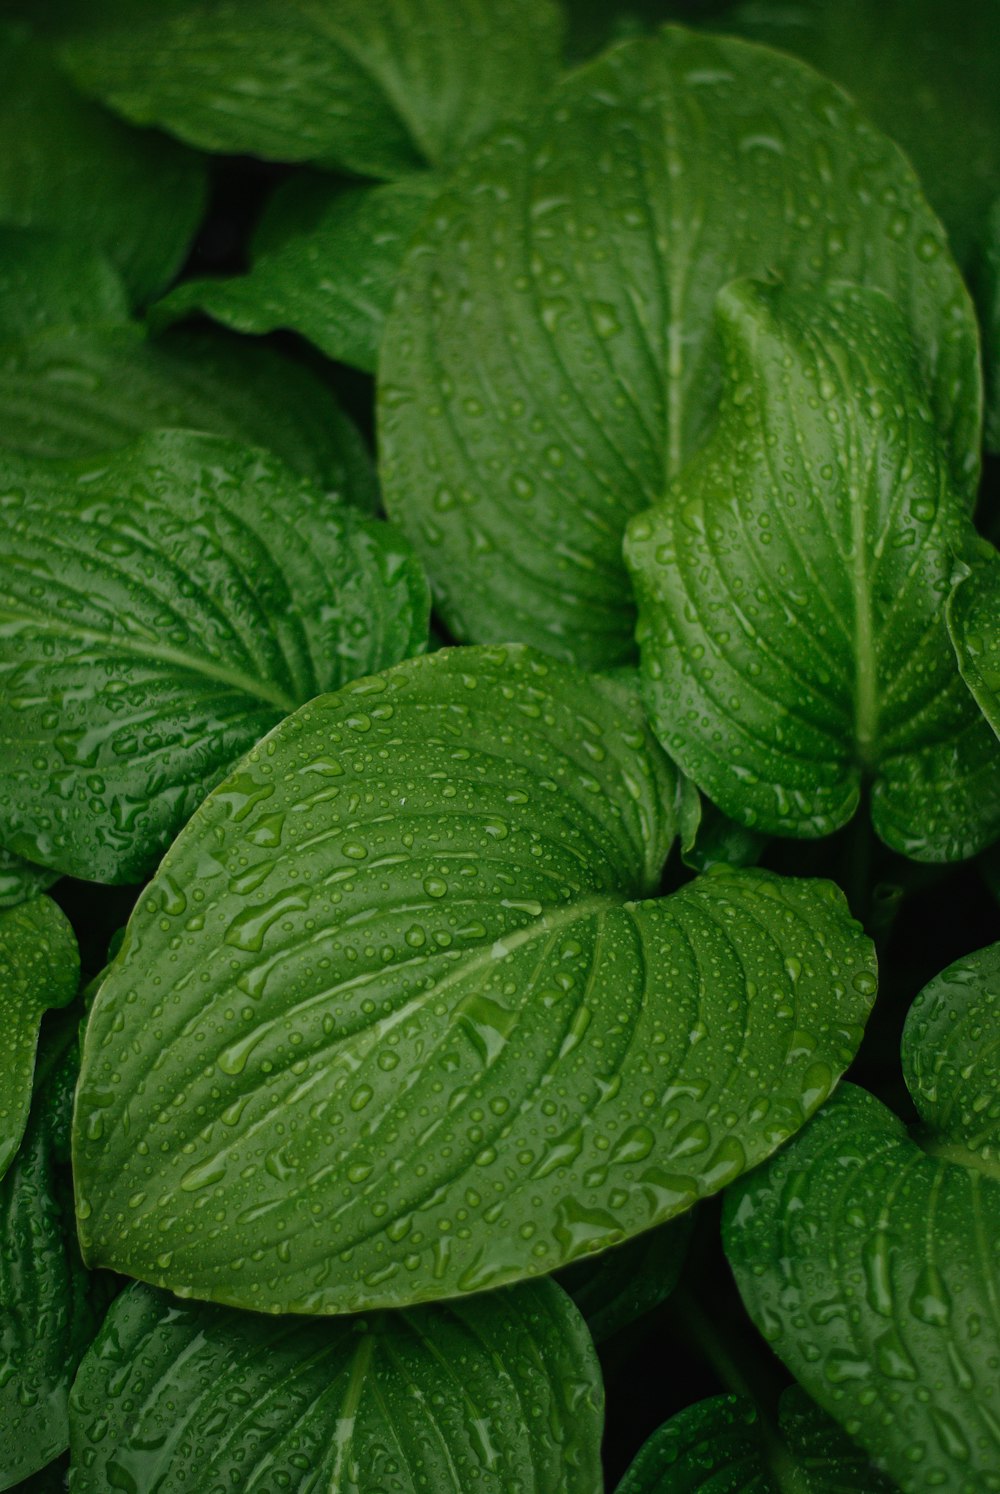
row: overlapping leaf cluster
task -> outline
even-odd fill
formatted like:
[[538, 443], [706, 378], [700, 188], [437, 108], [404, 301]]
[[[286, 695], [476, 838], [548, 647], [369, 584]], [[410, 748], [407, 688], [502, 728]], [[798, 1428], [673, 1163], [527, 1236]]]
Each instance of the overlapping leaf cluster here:
[[[153, 1494], [334, 1490], [362, 1494], [676, 1494], [688, 1490], [1000, 1490], [1000, 930], [986, 892], [977, 945], [940, 938], [922, 967], [893, 935], [930, 885], [947, 921], [1000, 841], [1000, 577], [990, 461], [997, 425], [1000, 8], [829, 2], [594, 6], [553, 0], [100, 0], [9, 3], [0, 24], [0, 1488]], [[642, 1380], [652, 1399], [631, 1421], [620, 1386]]]

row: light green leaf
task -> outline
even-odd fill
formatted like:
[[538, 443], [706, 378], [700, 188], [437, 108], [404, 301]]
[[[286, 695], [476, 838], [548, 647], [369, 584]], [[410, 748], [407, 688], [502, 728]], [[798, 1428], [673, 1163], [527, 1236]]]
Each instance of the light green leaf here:
[[0, 226], [0, 342], [27, 336], [46, 327], [100, 321], [122, 321], [129, 314], [124, 283], [105, 253], [101, 249], [46, 230]]
[[986, 227], [982, 237], [980, 261], [978, 265], [977, 303], [981, 313], [986, 394], [985, 437], [987, 450], [1000, 453], [1000, 197], [992, 205], [986, 219]]
[[972, 502], [979, 458], [980, 404], [977, 334], [971, 303], [910, 167], [891, 143], [867, 125], [842, 93], [794, 60], [742, 43], [666, 28], [656, 39], [639, 39], [566, 76], [531, 130], [505, 129], [470, 154], [425, 219], [409, 250], [383, 342], [379, 373], [380, 444], [386, 505], [424, 557], [443, 617], [455, 637], [472, 643], [517, 638], [589, 667], [605, 669], [632, 656], [635, 613], [620, 548], [626, 520], [655, 501], [713, 428], [724, 372], [712, 315], [717, 291], [736, 275], [780, 273], [789, 285], [813, 288], [830, 275], [856, 279], [896, 297], [916, 341], [921, 372], [957, 487]]
[[34, 457], [69, 458], [103, 454], [161, 426], [201, 430], [272, 449], [294, 470], [358, 507], [373, 509], [377, 502], [371, 462], [356, 428], [339, 409], [327, 387], [308, 370], [273, 349], [215, 329], [177, 330], [152, 340], [139, 325], [61, 327], [0, 347], [0, 447]]
[[307, 705], [255, 748], [199, 809], [138, 904], [122, 949], [97, 997], [87, 1032], [75, 1141], [80, 1226], [88, 1257], [185, 1294], [277, 1311], [340, 1312], [454, 1296], [549, 1271], [670, 1219], [772, 1151], [826, 1098], [857, 1046], [875, 986], [872, 950], [833, 886], [740, 872], [706, 877], [666, 899], [652, 899], [673, 834], [673, 777], [629, 692], [516, 647], [442, 650]]
[[57, 880], [59, 874], [47, 868], [34, 865], [0, 846], [0, 909], [11, 908], [45, 891]]
[[903, 1043], [903, 1071], [923, 1122], [910, 1137], [894, 1115], [865, 1091], [846, 1085], [798, 1138], [728, 1197], [725, 1228], [726, 1249], [744, 1299], [757, 1324], [799, 1381], [909, 1494], [946, 1487], [955, 1494], [982, 1494], [995, 1487], [1000, 1430], [1000, 1308], [996, 1288], [1000, 1266], [1000, 1108], [996, 1036], [1000, 1011], [1000, 944], [954, 964], [926, 988], [908, 1014]]
[[46, 48], [21, 28], [0, 23], [0, 223], [56, 230], [84, 246], [103, 249], [120, 271], [135, 302], [143, 302], [165, 286], [180, 267], [199, 222], [206, 195], [206, 172], [201, 160], [174, 142], [152, 133], [132, 130], [78, 95], [57, 70]]
[[156, 306], [153, 325], [163, 325], [197, 309], [238, 331], [253, 334], [287, 328], [300, 333], [331, 358], [374, 373], [386, 315], [391, 305], [404, 251], [436, 190], [434, 178], [424, 174], [389, 185], [348, 189], [319, 177], [294, 178], [275, 195], [264, 229], [268, 246], [254, 253], [250, 274], [224, 279], [186, 281]]
[[110, 1488], [153, 1494], [233, 1488], [249, 1494], [287, 1488], [299, 1494], [366, 1494], [377, 1489], [398, 1494], [511, 1494], [601, 1494], [600, 1445], [603, 1397], [599, 1366], [586, 1327], [564, 1292], [545, 1280], [459, 1303], [336, 1321], [277, 1319], [198, 1304], [182, 1305], [164, 1293], [134, 1284], [112, 1307], [103, 1331], [81, 1365], [72, 1396], [74, 1487], [78, 1494], [104, 1494]]
[[718, 324], [728, 383], [714, 434], [672, 485], [666, 501], [631, 521], [625, 551], [640, 608], [639, 638], [647, 703], [661, 740], [686, 773], [734, 820], [764, 833], [811, 837], [829, 833], [851, 818], [869, 781], [874, 829], [889, 846], [921, 861], [967, 858], [1000, 835], [1000, 753], [956, 669], [944, 615], [956, 549], [972, 526], [950, 485], [947, 464], [902, 317], [883, 294], [842, 284], [804, 293], [742, 280], [718, 296]]
[[0, 840], [21, 856], [88, 880], [141, 881], [189, 814], [237, 757], [291, 711], [315, 695], [420, 650], [426, 642], [428, 607], [426, 580], [404, 539], [385, 525], [332, 502], [272, 456], [214, 437], [167, 431], [146, 438], [119, 453], [75, 463], [34, 463], [11, 457], [0, 462]]
[[948, 604], [947, 622], [962, 676], [985, 717], [996, 734], [1000, 737], [1000, 552], [985, 540], [970, 548], [958, 572], [957, 583]]
[[45, 1011], [67, 1005], [76, 993], [79, 976], [79, 956], [73, 931], [64, 914], [51, 899], [41, 896], [0, 913], [0, 1179], [5, 1174], [17, 1151], [28, 1118], [40, 1025]]
[[695, 1212], [689, 1211], [675, 1219], [595, 1257], [587, 1257], [566, 1268], [557, 1278], [581, 1311], [596, 1342], [600, 1343], [663, 1303], [674, 1291], [683, 1268]]
[[947, 227], [957, 258], [965, 264], [980, 231], [983, 216], [1000, 180], [1000, 95], [995, 84], [1000, 66], [1000, 6], [993, 0], [823, 0], [747, 0], [712, 21], [715, 27], [798, 55], [843, 86], [871, 118], [904, 148], [918, 172], [928, 197]]
[[202, 148], [338, 166], [365, 175], [394, 178], [426, 165], [447, 164], [499, 120], [531, 110], [556, 74], [562, 25], [561, 14], [552, 0], [208, 0], [162, 0], [153, 8], [143, 0], [108, 0], [79, 19], [63, 54], [77, 82], [136, 123], [161, 125]]
[[10, 1489], [57, 1457], [69, 1444], [67, 1397], [78, 1362], [94, 1335], [111, 1292], [107, 1278], [91, 1276], [82, 1266], [73, 1228], [73, 1191], [66, 1159], [66, 1144], [76, 1071], [75, 1024], [65, 1023], [44, 1038], [39, 1069], [47, 1069], [46, 1079], [36, 1087], [28, 1127], [19, 1153], [0, 1184], [0, 1418], [0, 1489]]

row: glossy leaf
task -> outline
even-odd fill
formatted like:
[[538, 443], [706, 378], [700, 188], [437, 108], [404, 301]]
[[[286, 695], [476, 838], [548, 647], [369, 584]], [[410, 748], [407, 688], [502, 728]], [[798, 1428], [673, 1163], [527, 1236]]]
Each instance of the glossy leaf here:
[[58, 878], [58, 874], [47, 868], [37, 866], [0, 847], [0, 909], [11, 908], [47, 890]]
[[81, 1366], [72, 1396], [74, 1487], [78, 1494], [103, 1494], [110, 1487], [146, 1494], [238, 1488], [248, 1494], [287, 1488], [302, 1493], [467, 1494], [471, 1488], [491, 1494], [601, 1494], [600, 1447], [603, 1399], [599, 1366], [583, 1321], [563, 1292], [546, 1280], [460, 1303], [337, 1321], [276, 1319], [197, 1304], [183, 1306], [166, 1294], [135, 1284], [113, 1305], [104, 1329]]
[[961, 673], [985, 718], [1000, 737], [1000, 552], [983, 540], [978, 546], [967, 551], [967, 561], [960, 568], [956, 587], [949, 602], [947, 618]]
[[64, 55], [77, 82], [138, 124], [159, 124], [200, 147], [289, 161], [314, 161], [366, 175], [396, 177], [426, 164], [448, 163], [499, 119], [531, 109], [556, 73], [562, 18], [553, 0], [238, 0], [173, 0], [151, 7], [142, 0], [107, 0], [80, 17]]
[[69, 458], [103, 454], [159, 427], [198, 429], [271, 449], [295, 471], [357, 506], [372, 510], [377, 502], [370, 459], [355, 427], [340, 411], [328, 389], [306, 369], [275, 350], [215, 329], [177, 330], [153, 340], [136, 324], [59, 328], [0, 347], [0, 447], [32, 457]]
[[403, 665], [306, 706], [254, 749], [197, 812], [144, 895], [90, 1018], [77, 1114], [75, 1159], [82, 1241], [89, 1258], [187, 1294], [277, 1311], [338, 1312], [452, 1296], [547, 1272], [665, 1221], [765, 1157], [825, 1099], [855, 1050], [875, 987], [872, 950], [833, 886], [747, 873], [708, 876], [668, 898], [651, 900], [673, 832], [673, 779], [630, 693], [514, 646], [506, 649], [450, 649]]
[[80, 97], [57, 69], [47, 49], [22, 28], [0, 23], [0, 223], [54, 230], [87, 246], [103, 249], [119, 269], [135, 302], [142, 302], [161, 290], [179, 269], [198, 225], [206, 195], [206, 172], [199, 158], [163, 136], [132, 130], [95, 105]]
[[124, 283], [104, 251], [45, 230], [0, 226], [0, 342], [29, 335], [50, 326], [106, 321], [113, 322], [125, 320], [128, 308]]
[[425, 579], [406, 542], [386, 525], [332, 502], [270, 455], [214, 437], [166, 431], [105, 458], [63, 464], [0, 460], [0, 676], [5, 684], [0, 713], [0, 838], [19, 855], [88, 880], [141, 881], [204, 795], [243, 751], [310, 697], [421, 649], [426, 641], [428, 602]]
[[987, 449], [993, 452], [1000, 452], [1000, 197], [993, 204], [987, 216], [978, 269], [977, 299], [981, 312], [986, 393], [985, 438]]
[[802, 1384], [909, 1494], [945, 1487], [957, 1494], [981, 1494], [995, 1487], [1000, 1429], [1000, 1307], [995, 1290], [1000, 1264], [1000, 1105], [995, 1037], [1000, 1006], [1000, 945], [954, 964], [926, 988], [908, 1014], [903, 1044], [904, 1074], [923, 1122], [910, 1137], [895, 1116], [867, 1092], [847, 1085], [796, 1140], [730, 1196], [725, 1231], [727, 1251], [745, 1302], [756, 1322]]
[[432, 177], [421, 174], [400, 182], [371, 188], [342, 189], [321, 178], [292, 179], [270, 206], [266, 231], [271, 246], [254, 254], [251, 271], [244, 276], [186, 281], [159, 304], [154, 317], [158, 326], [197, 309], [241, 333], [262, 333], [285, 328], [300, 333], [329, 357], [368, 372], [374, 373], [386, 315], [391, 305], [405, 249], [435, 191]]
[[45, 1011], [67, 1005], [76, 993], [79, 977], [79, 956], [73, 931], [66, 917], [52, 900], [41, 896], [0, 913], [0, 1179], [16, 1154], [28, 1118], [40, 1024]]
[[596, 1342], [600, 1343], [665, 1302], [677, 1285], [684, 1263], [694, 1218], [693, 1210], [598, 1256], [579, 1260], [559, 1274], [558, 1280], [572, 1298], [583, 1315]]
[[726, 814], [759, 832], [798, 836], [827, 835], [855, 814], [863, 782], [870, 782], [873, 825], [886, 844], [919, 860], [967, 858], [1000, 835], [1000, 759], [994, 739], [958, 675], [944, 615], [956, 548], [972, 531], [962, 503], [950, 487], [946, 461], [901, 314], [882, 294], [841, 284], [805, 294], [745, 280], [727, 287], [718, 298], [718, 327], [727, 366], [727, 387], [714, 434], [671, 487], [664, 502], [631, 521], [625, 550], [640, 608], [639, 638], [646, 698], [660, 738], [679, 764]]
[[442, 615], [456, 638], [476, 642], [515, 638], [593, 668], [607, 668], [632, 656], [635, 613], [620, 548], [627, 518], [657, 500], [714, 424], [724, 371], [712, 313], [717, 290], [736, 275], [780, 273], [785, 283], [807, 289], [829, 276], [854, 277], [895, 297], [918, 343], [920, 366], [958, 487], [971, 500], [978, 466], [980, 393], [974, 317], [965, 289], [909, 166], [891, 143], [868, 126], [841, 92], [795, 61], [742, 43], [667, 28], [657, 38], [627, 43], [566, 77], [530, 130], [506, 129], [469, 154], [426, 218], [409, 251], [386, 330], [379, 371], [381, 457], [386, 504], [425, 559]]

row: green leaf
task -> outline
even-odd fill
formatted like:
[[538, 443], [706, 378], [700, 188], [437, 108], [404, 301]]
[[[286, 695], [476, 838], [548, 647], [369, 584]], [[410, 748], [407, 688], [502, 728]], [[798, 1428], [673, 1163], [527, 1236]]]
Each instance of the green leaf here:
[[0, 460], [0, 680], [0, 840], [22, 856], [87, 880], [141, 881], [200, 800], [236, 758], [287, 714], [312, 697], [421, 649], [427, 640], [427, 584], [404, 539], [385, 525], [332, 502], [270, 455], [214, 437], [167, 431], [146, 438], [117, 454], [72, 464]]
[[670, 488], [666, 501], [631, 521], [625, 547], [640, 610], [639, 638], [647, 703], [661, 740], [686, 773], [733, 819], [760, 832], [807, 837], [826, 834], [850, 820], [869, 781], [874, 829], [889, 846], [919, 861], [967, 858], [1000, 835], [1000, 760], [995, 741], [956, 671], [944, 615], [955, 550], [972, 529], [950, 485], [947, 464], [903, 318], [882, 293], [842, 284], [804, 293], [743, 280], [719, 293], [718, 326], [727, 365], [727, 387], [714, 434]]
[[0, 23], [0, 222], [6, 224], [55, 230], [87, 248], [102, 248], [120, 271], [135, 302], [143, 302], [165, 286], [180, 267], [199, 222], [206, 196], [206, 175], [202, 161], [176, 143], [151, 133], [134, 131], [77, 95], [56, 69], [47, 50], [21, 29]]
[[88, 1257], [179, 1292], [272, 1311], [339, 1312], [442, 1298], [544, 1273], [666, 1221], [768, 1155], [826, 1098], [857, 1046], [875, 986], [873, 952], [833, 886], [744, 872], [706, 877], [668, 898], [650, 900], [673, 835], [673, 777], [629, 692], [515, 646], [448, 650], [404, 664], [305, 706], [253, 750], [197, 811], [138, 904], [121, 951], [97, 997], [87, 1032], [74, 1148], [82, 1237]]
[[980, 541], [975, 548], [970, 546], [964, 563], [959, 568], [956, 586], [948, 603], [947, 622], [962, 676], [985, 717], [996, 734], [1000, 737], [1000, 552], [986, 541]]
[[73, 1196], [65, 1150], [76, 1072], [75, 1025], [68, 1022], [44, 1039], [39, 1069], [47, 1069], [46, 1079], [37, 1086], [24, 1143], [0, 1185], [0, 1422], [0, 1489], [8, 1489], [47, 1465], [69, 1445], [68, 1396], [76, 1366], [95, 1333], [110, 1294], [108, 1280], [90, 1275], [82, 1266], [73, 1228]]
[[75, 996], [79, 978], [79, 956], [72, 928], [62, 911], [51, 899], [42, 896], [0, 913], [0, 1179], [6, 1172], [17, 1151], [28, 1119], [39, 1031], [43, 1015], [49, 1009], [66, 1006]]
[[146, 1494], [230, 1488], [254, 1494], [285, 1488], [305, 1494], [366, 1494], [377, 1489], [399, 1494], [510, 1494], [601, 1494], [600, 1444], [603, 1396], [598, 1362], [584, 1324], [566, 1295], [545, 1280], [460, 1303], [337, 1321], [277, 1319], [198, 1304], [182, 1305], [166, 1294], [135, 1284], [115, 1302], [99, 1338], [81, 1365], [72, 1398], [74, 1488], [78, 1494], [104, 1494], [110, 1488]]
[[979, 458], [980, 400], [976, 328], [971, 303], [910, 167], [892, 144], [867, 125], [842, 93], [794, 60], [742, 43], [666, 28], [657, 38], [627, 43], [566, 77], [531, 129], [506, 129], [470, 153], [427, 216], [408, 253], [383, 343], [379, 373], [380, 441], [386, 504], [425, 559], [443, 618], [456, 638], [477, 643], [515, 638], [592, 668], [607, 668], [632, 656], [635, 613], [620, 548], [626, 520], [655, 501], [713, 427], [724, 374], [712, 312], [717, 291], [735, 276], [779, 272], [790, 285], [811, 288], [830, 276], [853, 277], [896, 297], [918, 345], [920, 366], [958, 487], [972, 501]]
[[581, 1311], [596, 1342], [600, 1343], [663, 1303], [674, 1291], [683, 1267], [694, 1218], [693, 1210], [596, 1257], [587, 1257], [566, 1268], [557, 1278]]
[[355, 426], [340, 411], [327, 387], [309, 371], [273, 349], [215, 329], [178, 330], [152, 340], [139, 325], [127, 324], [54, 329], [0, 348], [0, 447], [34, 457], [69, 458], [102, 454], [159, 427], [185, 427], [271, 448], [294, 470], [359, 507], [373, 509], [377, 501], [370, 459]]
[[58, 878], [58, 873], [44, 867], [38, 867], [0, 846], [0, 909], [11, 908], [47, 890]]
[[688, 836], [682, 847], [683, 864], [701, 873], [719, 864], [737, 867], [754, 865], [758, 862], [768, 843], [768, 838], [748, 829], [725, 815], [710, 801], [703, 801], [692, 786], [694, 802], [699, 806]]
[[422, 175], [384, 186], [347, 189], [318, 177], [293, 178], [275, 195], [264, 228], [267, 246], [254, 254], [250, 274], [224, 279], [186, 281], [156, 306], [153, 325], [163, 325], [197, 309], [242, 333], [262, 333], [285, 328], [301, 333], [329, 357], [369, 372], [374, 372], [385, 319], [392, 302], [405, 249], [436, 190], [433, 177]]
[[393, 178], [429, 164], [448, 164], [498, 120], [531, 110], [556, 73], [563, 24], [553, 0], [208, 0], [168, 0], [151, 8], [144, 0], [109, 0], [79, 18], [64, 55], [76, 82], [137, 123], [162, 125], [182, 138], [210, 150], [258, 155], [283, 161], [313, 161], [367, 175]]
[[956, 257], [964, 264], [978, 236], [983, 216], [1000, 180], [1000, 95], [995, 84], [1000, 64], [1000, 9], [995, 0], [814, 0], [746, 0], [712, 23], [717, 27], [796, 54], [842, 85], [858, 102], [868, 116], [902, 146], [917, 169], [928, 197], [948, 228]]
[[1000, 1435], [1000, 1313], [996, 1285], [1000, 1262], [1000, 1111], [996, 1035], [1000, 1004], [1000, 944], [950, 966], [921, 993], [907, 1017], [903, 1043], [904, 1074], [922, 1120], [912, 1135], [876, 1098], [847, 1085], [794, 1142], [727, 1197], [725, 1245], [745, 1302], [765, 1337], [806, 1388], [909, 1494], [941, 1488], [972, 1494], [993, 1488]]
[[123, 321], [129, 312], [123, 282], [106, 254], [100, 249], [45, 230], [0, 226], [0, 341], [23, 337], [50, 326], [101, 321]]
[[987, 449], [995, 453], [1000, 451], [1000, 197], [994, 201], [986, 219], [986, 226], [982, 237], [980, 259], [977, 269], [977, 301], [981, 314], [986, 392], [985, 439]]

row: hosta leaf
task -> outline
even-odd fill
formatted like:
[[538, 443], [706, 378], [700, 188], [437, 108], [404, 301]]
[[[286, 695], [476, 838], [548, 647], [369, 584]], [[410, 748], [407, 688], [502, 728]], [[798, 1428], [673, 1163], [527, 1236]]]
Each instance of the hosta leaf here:
[[842, 284], [806, 294], [743, 280], [719, 293], [718, 324], [727, 364], [727, 387], [714, 434], [671, 487], [666, 501], [631, 521], [626, 548], [640, 610], [639, 636], [647, 703], [662, 740], [687, 774], [731, 817], [766, 834], [824, 835], [850, 819], [868, 780], [875, 831], [893, 848], [922, 860], [960, 859], [1000, 835], [1000, 753], [957, 671], [944, 615], [956, 548], [972, 529], [955, 494], [900, 312], [882, 294]]
[[186, 281], [156, 307], [157, 325], [198, 309], [242, 333], [264, 333], [278, 329], [292, 329], [313, 342], [328, 357], [374, 373], [386, 315], [391, 305], [404, 252], [435, 191], [434, 178], [424, 174], [383, 186], [346, 189], [320, 177], [293, 178], [271, 203], [265, 228], [267, 246], [254, 253], [250, 274], [231, 278]]
[[0, 342], [29, 335], [45, 327], [89, 322], [125, 320], [128, 310], [124, 284], [107, 255], [100, 249], [45, 230], [0, 226]]
[[0, 846], [0, 909], [11, 908], [47, 890], [58, 878], [58, 874], [47, 868], [36, 866]]
[[651, 900], [673, 832], [673, 778], [629, 692], [514, 646], [506, 649], [451, 649], [407, 663], [306, 706], [254, 749], [197, 812], [141, 901], [90, 1018], [76, 1122], [76, 1167], [82, 1235], [89, 1258], [188, 1294], [277, 1311], [336, 1312], [442, 1298], [550, 1271], [671, 1218], [773, 1150], [827, 1095], [856, 1047], [874, 989], [872, 950], [833, 886], [741, 872], [706, 877], [666, 899]]
[[177, 330], [153, 340], [136, 324], [59, 328], [0, 347], [0, 446], [32, 457], [65, 458], [102, 454], [159, 427], [191, 428], [270, 448], [295, 470], [359, 507], [372, 509], [376, 502], [371, 462], [355, 427], [340, 411], [326, 387], [306, 369], [275, 350], [215, 329]]
[[210, 150], [253, 154], [285, 161], [317, 161], [367, 175], [395, 177], [426, 164], [447, 163], [499, 119], [533, 108], [557, 69], [562, 17], [552, 0], [208, 0], [173, 0], [151, 7], [142, 0], [112, 0], [80, 17], [64, 54], [76, 81], [132, 120], [163, 125], [186, 140]]
[[981, 247], [977, 292], [977, 300], [981, 311], [986, 392], [985, 437], [987, 449], [1000, 453], [1000, 197], [993, 204], [988, 214]]
[[674, 1291], [683, 1267], [695, 1213], [689, 1211], [675, 1219], [598, 1256], [585, 1258], [566, 1268], [558, 1278], [583, 1315], [596, 1342], [601, 1342], [663, 1303]]
[[1000, 64], [1000, 5], [991, 0], [875, 0], [746, 0], [712, 21], [714, 26], [798, 55], [846, 88], [873, 120], [904, 148], [918, 171], [928, 197], [947, 226], [957, 256], [964, 263], [980, 231], [982, 218], [1000, 180], [1000, 98], [995, 83]]
[[86, 246], [102, 247], [120, 271], [135, 302], [143, 302], [165, 286], [180, 267], [197, 226], [207, 191], [203, 162], [174, 142], [152, 133], [134, 131], [76, 93], [57, 70], [46, 48], [18, 27], [0, 24], [0, 223], [56, 230]]
[[70, 1022], [43, 1040], [47, 1077], [36, 1088], [28, 1127], [19, 1153], [0, 1184], [0, 1428], [0, 1489], [9, 1489], [56, 1458], [69, 1444], [67, 1402], [76, 1366], [95, 1333], [109, 1296], [108, 1280], [90, 1275], [82, 1266], [73, 1226], [73, 1193], [64, 1150], [76, 1070], [75, 1027]]
[[73, 931], [64, 914], [51, 899], [41, 896], [0, 913], [0, 1179], [16, 1154], [28, 1118], [40, 1024], [45, 1011], [67, 1005], [76, 993], [79, 976], [79, 957]]
[[995, 1488], [1000, 1440], [1000, 1308], [996, 1288], [1000, 1263], [1000, 1106], [995, 1039], [1000, 998], [1000, 946], [994, 946], [949, 968], [925, 989], [908, 1015], [903, 1045], [904, 1073], [923, 1120], [911, 1138], [896, 1117], [871, 1095], [847, 1085], [801, 1135], [729, 1197], [725, 1231], [727, 1251], [745, 1301], [755, 1321], [802, 1384], [909, 1494], [945, 1487], [956, 1494], [982, 1494]]
[[1000, 552], [983, 540], [976, 548], [967, 552], [967, 564], [962, 564], [957, 585], [949, 602], [947, 620], [961, 673], [987, 721], [1000, 737]]
[[406, 542], [386, 525], [331, 502], [272, 456], [214, 437], [169, 431], [145, 438], [119, 453], [75, 463], [34, 463], [11, 457], [0, 462], [0, 743], [0, 839], [18, 854], [88, 880], [131, 881], [145, 876], [201, 798], [241, 753], [298, 705], [325, 690], [422, 649], [426, 638], [428, 603], [425, 579]]
[[635, 614], [620, 550], [626, 520], [653, 502], [710, 432], [720, 395], [723, 366], [712, 317], [716, 292], [735, 275], [780, 273], [789, 284], [811, 288], [830, 275], [856, 278], [896, 297], [914, 334], [935, 420], [946, 439], [956, 483], [971, 500], [978, 461], [980, 392], [974, 315], [940, 229], [898, 149], [867, 125], [840, 91], [794, 60], [742, 43], [667, 29], [654, 39], [637, 39], [567, 76], [530, 129], [499, 132], [468, 156], [413, 238], [385, 334], [380, 365], [380, 429], [386, 504], [425, 558], [444, 619], [455, 636], [468, 642], [516, 638], [594, 668], [608, 668], [632, 655]]
[[599, 1366], [583, 1321], [560, 1288], [545, 1280], [454, 1304], [334, 1321], [277, 1319], [198, 1304], [182, 1305], [164, 1293], [135, 1284], [114, 1303], [101, 1334], [81, 1365], [72, 1398], [74, 1486], [78, 1494], [103, 1494], [110, 1488], [153, 1494], [237, 1488], [247, 1494], [288, 1488], [303, 1493], [466, 1494], [473, 1488], [486, 1494], [601, 1494], [600, 1445], [603, 1400]]

